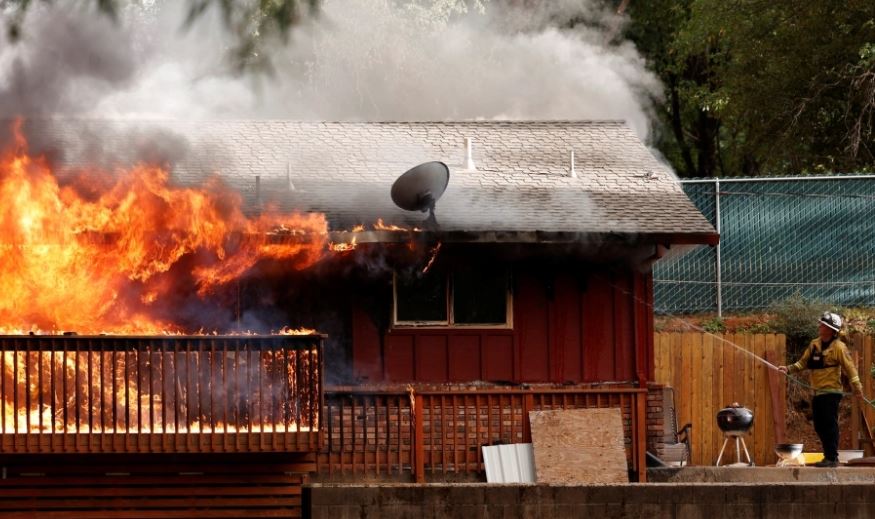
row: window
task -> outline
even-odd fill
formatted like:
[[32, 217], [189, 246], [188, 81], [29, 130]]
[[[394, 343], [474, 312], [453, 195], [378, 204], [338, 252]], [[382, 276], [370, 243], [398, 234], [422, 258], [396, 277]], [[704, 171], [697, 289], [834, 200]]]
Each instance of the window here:
[[437, 323], [444, 324], [448, 323], [448, 309], [446, 303], [447, 280], [445, 275], [435, 274], [420, 277], [412, 276], [396, 277], [395, 290], [396, 312], [395, 321]]
[[509, 288], [508, 273], [503, 269], [460, 269], [449, 274], [436, 272], [431, 272], [424, 275], [395, 273], [394, 323], [398, 325], [453, 326], [497, 326], [506, 327], [510, 325], [511, 303]]

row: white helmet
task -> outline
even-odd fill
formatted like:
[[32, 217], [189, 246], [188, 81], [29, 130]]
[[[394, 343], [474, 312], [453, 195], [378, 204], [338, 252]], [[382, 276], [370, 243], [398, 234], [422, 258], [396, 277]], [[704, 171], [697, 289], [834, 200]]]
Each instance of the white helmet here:
[[834, 331], [839, 332], [843, 324], [842, 319], [838, 314], [830, 312], [824, 312], [820, 318], [819, 322], [825, 325]]

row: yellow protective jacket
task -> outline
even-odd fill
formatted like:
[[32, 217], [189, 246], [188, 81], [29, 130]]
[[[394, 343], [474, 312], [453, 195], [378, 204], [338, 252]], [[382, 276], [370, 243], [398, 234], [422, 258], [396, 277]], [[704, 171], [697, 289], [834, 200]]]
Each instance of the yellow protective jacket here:
[[[811, 369], [811, 383], [817, 394], [843, 391], [841, 377], [843, 370], [850, 382], [857, 390], [863, 390], [858, 373], [847, 347], [840, 339], [834, 338], [825, 350], [821, 352], [821, 341], [818, 337], [810, 343], [798, 361], [788, 367], [788, 373], [795, 373], [807, 369]], [[817, 353], [822, 353], [823, 368], [809, 368], [809, 360]]]

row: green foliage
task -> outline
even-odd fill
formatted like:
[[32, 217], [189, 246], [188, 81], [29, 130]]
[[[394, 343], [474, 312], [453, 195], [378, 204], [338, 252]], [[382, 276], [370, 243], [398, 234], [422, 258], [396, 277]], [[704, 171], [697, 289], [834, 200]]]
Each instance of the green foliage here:
[[715, 317], [711, 319], [706, 320], [701, 323], [702, 328], [707, 332], [712, 334], [723, 333], [726, 331], [726, 326], [723, 320], [719, 317]]
[[871, 310], [863, 308], [848, 308], [840, 307], [831, 310], [841, 315], [844, 319], [844, 332], [849, 335], [853, 333], [869, 333], [869, 329], [868, 322], [872, 314]]
[[834, 171], [871, 171], [875, 165], [875, 3], [870, 0], [849, 0], [842, 2], [798, 2], [794, 0], [684, 0], [680, 1], [655, 0], [630, 4], [631, 21], [628, 32], [666, 84], [667, 94], [662, 119], [671, 136], [658, 144], [682, 176], [721, 176]]
[[244, 72], [248, 70], [271, 72], [270, 56], [266, 49], [268, 43], [275, 40], [287, 41], [292, 27], [298, 24], [304, 16], [315, 13], [320, 0], [274, 0], [253, 2], [226, 0], [189, 0], [189, 11], [183, 26], [188, 27], [213, 5], [220, 10], [227, 29], [236, 37], [236, 45], [230, 49], [230, 62], [237, 72]]
[[[31, 0], [0, 0], [0, 20], [3, 20], [6, 25], [6, 36], [10, 41], [14, 43], [22, 36], [21, 31], [21, 27], [28, 9], [34, 1]], [[119, 0], [94, 0], [97, 9], [104, 15], [114, 20], [117, 19]]]
[[[257, 1], [235, 0], [188, 0], [188, 14], [182, 25], [186, 28], [190, 26], [212, 8], [218, 9], [228, 31], [234, 35], [235, 43], [228, 51], [231, 66], [238, 72], [250, 71], [263, 72], [271, 72], [270, 57], [266, 49], [269, 42], [277, 40], [287, 41], [290, 32], [305, 16], [317, 14], [320, 0], [261, 0]], [[21, 38], [21, 27], [28, 10], [34, 2], [30, 0], [0, 0], [0, 14], [5, 14], [7, 38], [13, 43]], [[112, 19], [116, 19], [120, 8], [125, 3], [120, 0], [93, 0], [94, 4], [99, 12]]]
[[783, 300], [777, 301], [770, 305], [770, 313], [774, 314], [773, 327], [778, 333], [784, 334], [787, 338], [787, 351], [790, 358], [796, 357], [818, 333], [818, 320], [820, 315], [830, 308], [825, 304], [805, 298], [798, 292]]
[[746, 326], [740, 326], [735, 329], [736, 333], [755, 334], [767, 334], [772, 333], [775, 331], [771, 325], [767, 323], [753, 323]]

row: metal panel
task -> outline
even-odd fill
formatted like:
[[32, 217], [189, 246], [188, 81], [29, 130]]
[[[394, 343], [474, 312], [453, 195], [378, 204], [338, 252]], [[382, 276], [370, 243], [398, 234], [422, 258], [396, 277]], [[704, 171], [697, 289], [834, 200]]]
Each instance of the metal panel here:
[[485, 469], [488, 483], [535, 483], [534, 457], [532, 443], [525, 443], [482, 447]]

